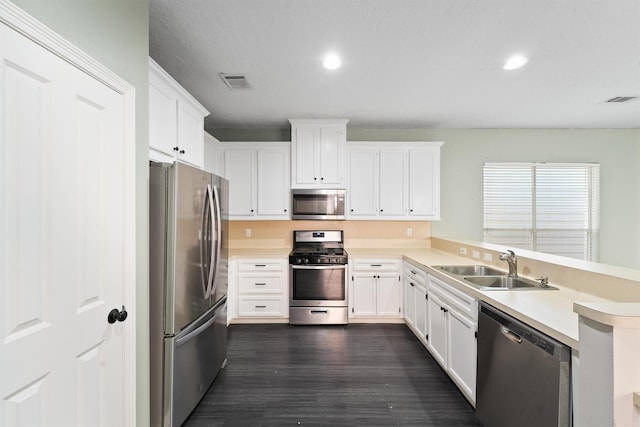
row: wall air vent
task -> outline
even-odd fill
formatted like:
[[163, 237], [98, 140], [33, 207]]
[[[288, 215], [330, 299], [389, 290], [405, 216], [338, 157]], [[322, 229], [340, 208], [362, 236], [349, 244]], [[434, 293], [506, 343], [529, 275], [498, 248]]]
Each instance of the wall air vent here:
[[220, 73], [220, 76], [229, 89], [233, 90], [246, 89], [251, 89], [251, 86], [244, 75], [240, 74], [234, 74]]
[[609, 99], [605, 102], [610, 103], [623, 103], [627, 102], [632, 101], [638, 98], [639, 97], [633, 96], [618, 96]]

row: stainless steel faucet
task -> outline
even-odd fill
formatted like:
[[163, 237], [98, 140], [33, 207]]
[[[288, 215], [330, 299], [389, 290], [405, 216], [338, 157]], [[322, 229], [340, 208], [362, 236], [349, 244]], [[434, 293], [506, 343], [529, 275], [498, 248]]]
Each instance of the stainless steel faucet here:
[[518, 277], [517, 266], [517, 258], [515, 254], [512, 250], [507, 250], [507, 252], [500, 254], [499, 259], [507, 262], [509, 267], [509, 271], [508, 276], [511, 277]]

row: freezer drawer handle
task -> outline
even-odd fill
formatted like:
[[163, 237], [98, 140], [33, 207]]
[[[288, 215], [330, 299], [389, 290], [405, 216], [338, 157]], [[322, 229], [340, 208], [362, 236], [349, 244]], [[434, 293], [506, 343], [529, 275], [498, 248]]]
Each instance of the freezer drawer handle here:
[[515, 343], [520, 344], [522, 341], [522, 337], [518, 335], [509, 329], [503, 326], [501, 326], [501, 332], [510, 340]]
[[311, 310], [309, 311], [313, 314], [326, 314], [329, 312], [326, 310]]
[[176, 347], [179, 347], [184, 344], [188, 342], [207, 330], [217, 319], [220, 313], [216, 314], [203, 324], [199, 326], [194, 330], [190, 331], [181, 337], [176, 339], [175, 344]]

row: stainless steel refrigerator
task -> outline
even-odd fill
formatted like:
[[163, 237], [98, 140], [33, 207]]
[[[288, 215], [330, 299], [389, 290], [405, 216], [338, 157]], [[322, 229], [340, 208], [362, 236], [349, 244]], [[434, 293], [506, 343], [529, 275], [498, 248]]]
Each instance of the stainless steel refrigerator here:
[[205, 394], [226, 360], [227, 322], [226, 299], [228, 283], [228, 251], [227, 242], [228, 182], [223, 178], [181, 163], [167, 164], [150, 162], [149, 206], [150, 218], [149, 230], [150, 238], [149, 258], [150, 262], [150, 369], [151, 426], [180, 426]]

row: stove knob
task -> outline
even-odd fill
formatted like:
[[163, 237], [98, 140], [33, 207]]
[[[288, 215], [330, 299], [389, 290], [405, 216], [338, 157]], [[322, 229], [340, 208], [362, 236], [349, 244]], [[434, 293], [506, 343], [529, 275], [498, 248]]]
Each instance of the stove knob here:
[[308, 258], [304, 258], [303, 260], [304, 264], [308, 264], [309, 263], [309, 259]]

